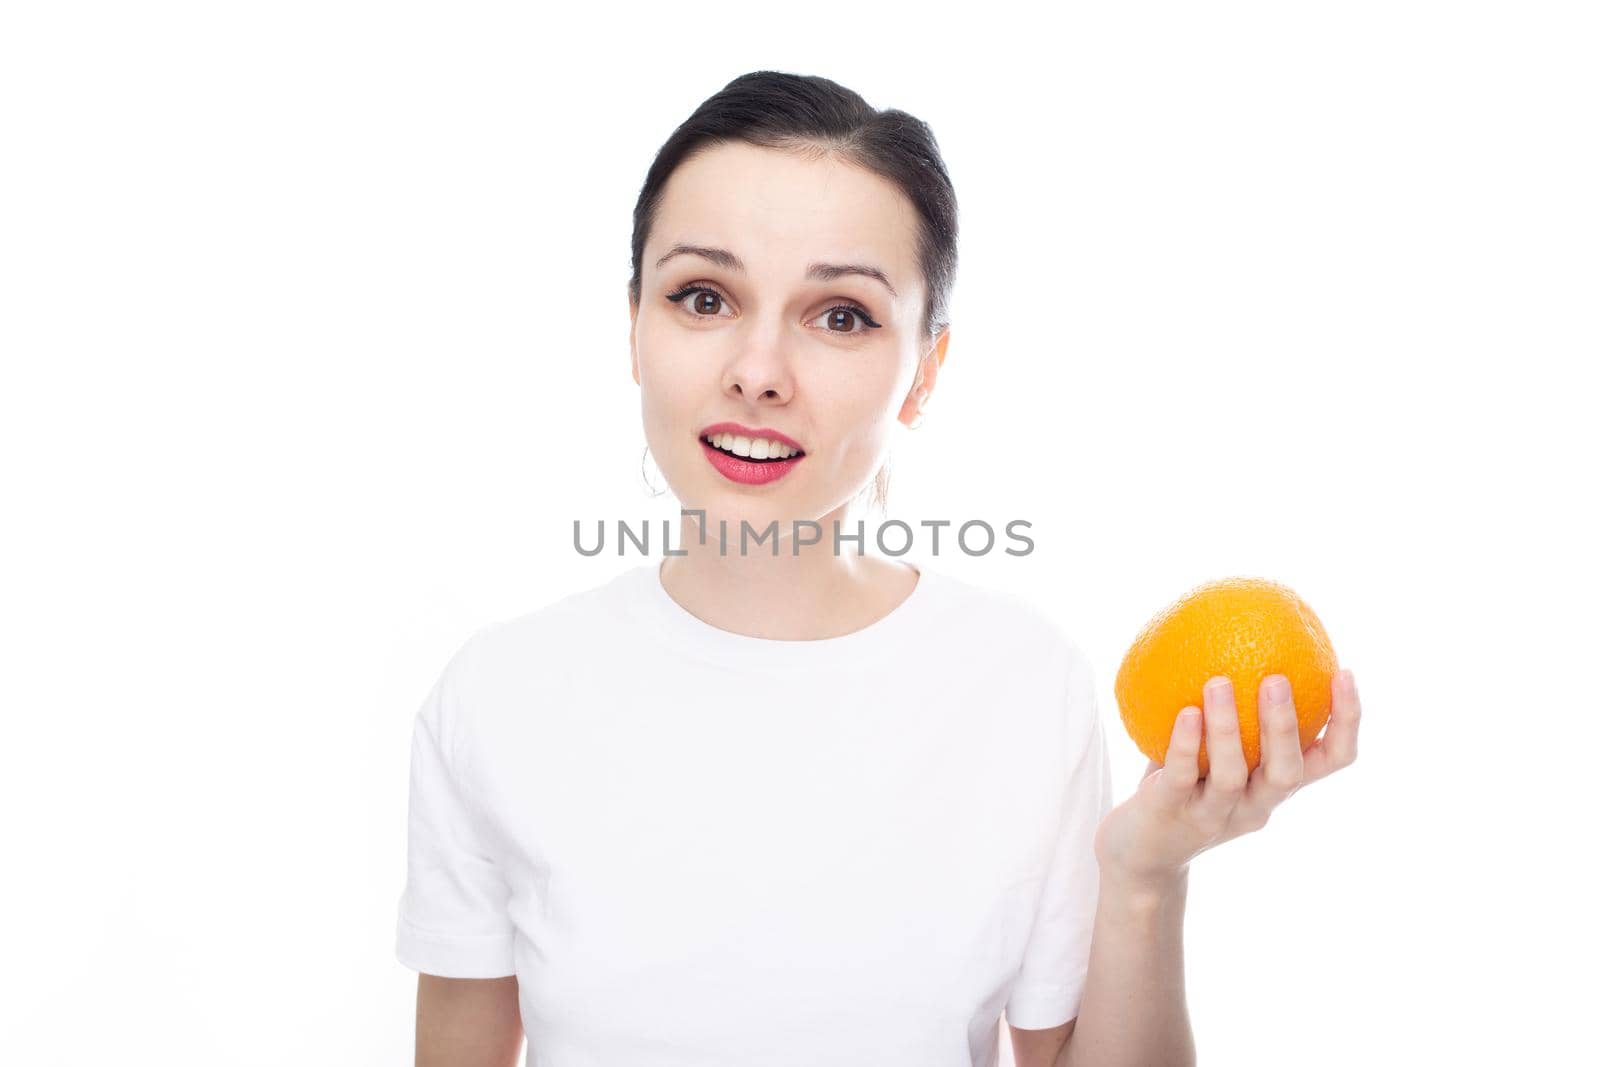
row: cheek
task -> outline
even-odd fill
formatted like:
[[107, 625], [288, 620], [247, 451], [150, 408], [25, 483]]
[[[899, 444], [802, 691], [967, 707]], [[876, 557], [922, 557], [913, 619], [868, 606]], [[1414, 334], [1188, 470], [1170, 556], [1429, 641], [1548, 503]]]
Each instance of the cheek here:
[[834, 449], [838, 468], [855, 473], [874, 469], [882, 462], [883, 456], [892, 440], [892, 420], [881, 404], [863, 402], [864, 398], [857, 397], [853, 403], [842, 403], [830, 409], [835, 437]]
[[900, 387], [892, 368], [886, 370], [874, 369], [861, 371], [828, 385], [824, 410], [831, 412], [846, 441], [853, 446], [876, 451], [888, 441], [903, 398], [898, 391]]
[[664, 396], [703, 393], [709, 384], [714, 387], [720, 374], [721, 356], [716, 350], [704, 344], [697, 344], [693, 336], [685, 336], [685, 331], [673, 328], [670, 323], [648, 322], [641, 318], [634, 336], [634, 350], [640, 370], [641, 384], [647, 381]]
[[683, 396], [692, 392], [696, 388], [695, 374], [688, 360], [689, 354], [675, 349], [671, 345], [641, 328], [636, 337], [635, 350], [646, 410], [676, 406]]

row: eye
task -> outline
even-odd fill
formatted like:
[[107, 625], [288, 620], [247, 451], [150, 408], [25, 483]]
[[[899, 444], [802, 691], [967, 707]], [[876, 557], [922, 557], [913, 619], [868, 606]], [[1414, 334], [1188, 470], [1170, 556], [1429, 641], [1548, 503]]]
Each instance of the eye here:
[[665, 296], [674, 303], [680, 303], [693, 294], [696, 298], [687, 305], [687, 313], [692, 317], [709, 318], [720, 317], [716, 311], [724, 306], [726, 299], [721, 292], [704, 283], [693, 283]]
[[[707, 282], [694, 282], [666, 295], [666, 299], [684, 307], [688, 316], [705, 319], [723, 317], [718, 312], [726, 307], [726, 296]], [[819, 329], [842, 336], [860, 336], [870, 329], [881, 328], [881, 324], [873, 320], [865, 309], [853, 303], [847, 302], [831, 307], [811, 321], [827, 320]], [[686, 306], [683, 301], [691, 296], [695, 297]], [[859, 330], [850, 328], [852, 324], [861, 325]]]
[[[825, 320], [824, 330], [838, 334], [859, 336], [869, 329], [881, 328], [881, 324], [873, 321], [865, 309], [853, 304], [846, 303], [832, 307], [817, 318]], [[848, 328], [852, 321], [861, 324], [862, 328], [858, 330]], [[842, 329], [835, 329], [836, 324], [847, 327]]]

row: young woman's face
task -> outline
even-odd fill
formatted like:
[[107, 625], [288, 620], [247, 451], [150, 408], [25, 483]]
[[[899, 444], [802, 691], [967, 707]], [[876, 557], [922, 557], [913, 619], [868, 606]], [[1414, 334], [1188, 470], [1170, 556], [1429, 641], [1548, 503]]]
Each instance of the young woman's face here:
[[[896, 421], [911, 422], [931, 387], [949, 335], [947, 330], [931, 354], [920, 350], [924, 286], [915, 253], [917, 214], [895, 184], [847, 163], [736, 143], [720, 145], [680, 165], [668, 181], [642, 257], [640, 306], [632, 309], [632, 372], [640, 385], [645, 434], [654, 459], [684, 508], [705, 508], [713, 539], [718, 519], [728, 519], [728, 551], [737, 552], [739, 519], [760, 531], [775, 519], [786, 539], [796, 518], [822, 521], [824, 543], [832, 543], [830, 524], [873, 477], [885, 458]], [[747, 485], [720, 471], [701, 442], [709, 427], [724, 422], [778, 432], [797, 442], [804, 454], [780, 479]], [[817, 264], [877, 269], [884, 277], [814, 271]], [[708, 252], [676, 251], [688, 245]], [[771, 552], [770, 543], [749, 550]]]

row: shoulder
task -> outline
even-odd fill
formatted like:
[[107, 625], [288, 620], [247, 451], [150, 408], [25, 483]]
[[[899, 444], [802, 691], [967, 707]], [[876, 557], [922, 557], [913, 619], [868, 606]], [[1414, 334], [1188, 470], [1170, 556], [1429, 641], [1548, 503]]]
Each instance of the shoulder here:
[[1075, 669], [1086, 668], [1088, 660], [1061, 608], [1036, 594], [988, 586], [936, 570], [927, 570], [936, 581], [947, 617], [964, 632], [989, 644], [1016, 649], [1037, 660], [1041, 659]]
[[462, 654], [468, 674], [505, 677], [507, 671], [522, 675], [536, 665], [546, 672], [611, 654], [619, 630], [629, 624], [640, 598], [646, 594], [648, 580], [653, 577], [646, 565], [627, 568], [598, 583], [560, 595], [529, 610], [486, 622], [470, 635]]

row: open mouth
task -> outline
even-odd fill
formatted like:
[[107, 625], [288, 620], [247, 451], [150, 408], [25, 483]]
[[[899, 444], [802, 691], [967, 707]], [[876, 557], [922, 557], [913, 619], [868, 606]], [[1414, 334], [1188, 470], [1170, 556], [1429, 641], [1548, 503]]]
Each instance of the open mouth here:
[[797, 451], [788, 456], [777, 458], [770, 458], [758, 459], [751, 456], [740, 456], [730, 448], [719, 447], [709, 436], [703, 436], [699, 440], [707, 446], [743, 462], [759, 464], [766, 463], [780, 463], [795, 460], [807, 454], [802, 451]]

